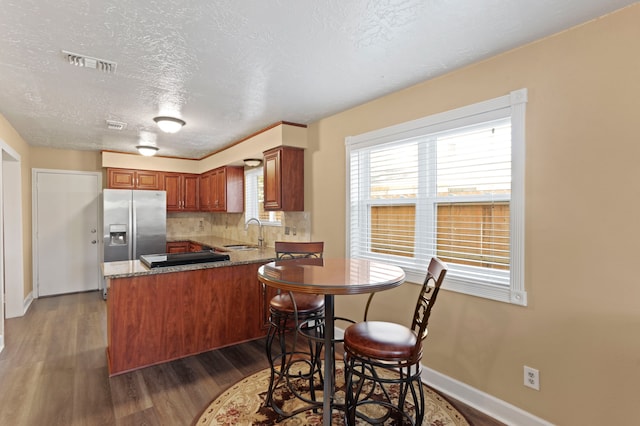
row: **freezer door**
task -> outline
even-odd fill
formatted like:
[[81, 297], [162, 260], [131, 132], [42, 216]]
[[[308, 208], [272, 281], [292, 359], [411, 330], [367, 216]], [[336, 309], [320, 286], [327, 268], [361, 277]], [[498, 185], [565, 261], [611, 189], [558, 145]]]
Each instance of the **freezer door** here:
[[151, 191], [133, 190], [132, 212], [133, 232], [134, 236], [133, 247], [134, 259], [139, 259], [140, 255], [166, 253], [166, 191]]
[[104, 262], [129, 260], [131, 257], [131, 250], [132, 246], [131, 241], [131, 215], [130, 211], [132, 196], [132, 191], [128, 190], [123, 190], [105, 189], [103, 192], [103, 224], [104, 230], [103, 234], [104, 248]]

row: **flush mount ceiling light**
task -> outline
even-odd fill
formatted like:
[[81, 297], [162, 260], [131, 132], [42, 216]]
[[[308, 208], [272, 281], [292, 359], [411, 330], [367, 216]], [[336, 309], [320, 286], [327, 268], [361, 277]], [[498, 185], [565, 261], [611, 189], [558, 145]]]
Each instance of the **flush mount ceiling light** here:
[[260, 159], [244, 159], [243, 161], [246, 166], [249, 167], [254, 167], [259, 166], [262, 162], [262, 160]]
[[136, 146], [136, 148], [141, 155], [146, 156], [154, 156], [157, 152], [159, 149], [158, 147], [149, 145], [140, 145]]
[[175, 133], [179, 131], [186, 123], [186, 122], [178, 118], [166, 116], [160, 116], [153, 119], [157, 124], [161, 130], [167, 133]]

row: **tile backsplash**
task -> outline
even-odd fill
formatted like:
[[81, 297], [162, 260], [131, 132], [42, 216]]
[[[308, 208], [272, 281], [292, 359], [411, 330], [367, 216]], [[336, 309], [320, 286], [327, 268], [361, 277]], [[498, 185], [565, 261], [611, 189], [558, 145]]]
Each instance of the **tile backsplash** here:
[[[167, 213], [167, 239], [173, 239], [179, 237], [213, 236], [240, 242], [256, 244], [258, 240], [259, 228], [254, 221], [245, 229], [245, 213], [218, 213], [196, 212], [186, 212], [184, 213]], [[310, 212], [283, 212], [283, 221], [281, 226], [263, 225], [264, 242], [266, 246], [273, 247], [275, 241], [310, 241]]]

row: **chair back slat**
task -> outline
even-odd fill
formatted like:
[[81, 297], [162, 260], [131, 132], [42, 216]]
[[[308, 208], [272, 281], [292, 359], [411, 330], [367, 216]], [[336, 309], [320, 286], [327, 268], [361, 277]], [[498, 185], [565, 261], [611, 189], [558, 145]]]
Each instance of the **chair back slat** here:
[[274, 244], [277, 260], [300, 258], [322, 258], [324, 246], [324, 242], [290, 242], [276, 241]]
[[419, 342], [426, 338], [428, 331], [427, 327], [429, 318], [434, 305], [441, 286], [447, 271], [447, 266], [442, 261], [435, 257], [433, 257], [430, 262], [425, 279], [418, 298], [411, 327], [417, 334]]

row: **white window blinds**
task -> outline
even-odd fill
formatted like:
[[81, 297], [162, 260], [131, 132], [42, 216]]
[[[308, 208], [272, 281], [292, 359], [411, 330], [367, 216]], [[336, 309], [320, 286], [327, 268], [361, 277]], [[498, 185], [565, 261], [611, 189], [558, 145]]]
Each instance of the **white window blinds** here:
[[[523, 148], [523, 134], [524, 113], [514, 119], [511, 95], [450, 112], [347, 139], [348, 177], [348, 251], [351, 256], [390, 262], [404, 268], [410, 280], [420, 282], [431, 257], [437, 256], [449, 264], [448, 288], [495, 299], [526, 304], [526, 297], [521, 278], [522, 205], [523, 162], [517, 152]], [[513, 209], [514, 188], [518, 207]]]

